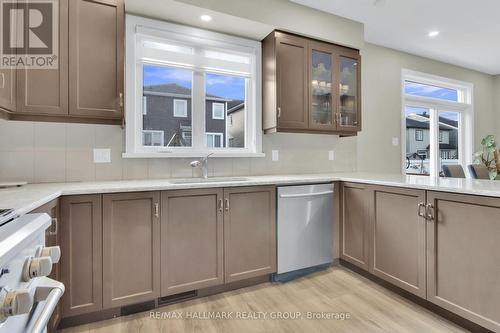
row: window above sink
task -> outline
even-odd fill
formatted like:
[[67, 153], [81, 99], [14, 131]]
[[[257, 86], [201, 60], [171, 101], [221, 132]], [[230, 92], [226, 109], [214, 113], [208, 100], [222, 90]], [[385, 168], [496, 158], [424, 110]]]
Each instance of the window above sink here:
[[214, 157], [241, 157], [262, 156], [262, 139], [260, 78], [261, 47], [259, 42], [165, 22], [127, 15], [127, 58], [126, 149], [125, 157], [195, 157], [214, 153]]

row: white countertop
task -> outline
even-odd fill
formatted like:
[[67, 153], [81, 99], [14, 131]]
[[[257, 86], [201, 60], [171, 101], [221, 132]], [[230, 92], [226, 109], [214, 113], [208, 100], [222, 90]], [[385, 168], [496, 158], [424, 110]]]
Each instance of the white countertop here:
[[[500, 197], [500, 181], [477, 180], [452, 178], [432, 178], [424, 176], [409, 176], [390, 174], [358, 173], [334, 173], [330, 174], [282, 175], [238, 177], [217, 177], [217, 181], [194, 183], [181, 183], [173, 184], [180, 179], [141, 180], [64, 183], [36, 184], [29, 184], [18, 188], [0, 189], [0, 208], [14, 208], [20, 216], [27, 213], [60, 196], [67, 195], [127, 192], [167, 190], [198, 188], [268, 185], [285, 185], [342, 181], [428, 190], [496, 197]], [[235, 181], [234, 178], [247, 178], [243, 181]]]

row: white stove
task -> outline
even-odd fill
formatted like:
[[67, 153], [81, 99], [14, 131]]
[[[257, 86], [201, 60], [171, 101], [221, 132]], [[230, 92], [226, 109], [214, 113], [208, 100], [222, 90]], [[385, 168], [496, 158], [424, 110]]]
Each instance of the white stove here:
[[45, 230], [51, 225], [51, 218], [46, 214], [29, 214], [18, 218], [11, 219], [0, 226], [0, 332], [18, 333], [23, 332], [38, 333], [46, 331], [46, 326], [60, 298], [64, 292], [64, 284], [46, 277], [51, 273], [53, 264], [58, 262], [60, 258], [60, 247], [45, 247]]

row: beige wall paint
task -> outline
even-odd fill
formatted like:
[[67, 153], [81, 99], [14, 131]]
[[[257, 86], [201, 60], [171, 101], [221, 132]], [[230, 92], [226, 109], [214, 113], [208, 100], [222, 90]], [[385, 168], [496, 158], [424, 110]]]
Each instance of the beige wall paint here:
[[490, 133], [497, 133], [500, 128], [497, 117], [499, 110], [495, 111], [493, 105], [493, 94], [494, 78], [489, 75], [433, 60], [366, 43], [362, 51], [363, 125], [363, 131], [359, 133], [357, 142], [358, 150], [357, 165], [359, 171], [367, 171], [399, 173], [401, 169], [401, 147], [392, 147], [392, 138], [397, 137], [401, 139], [401, 72], [403, 68], [474, 83], [475, 146], [478, 146], [482, 137]]
[[[357, 22], [310, 8], [285, 0], [152, 0], [125, 0], [126, 11], [129, 13], [178, 22], [229, 33], [261, 39], [275, 28], [281, 29], [357, 48], [362, 48], [364, 44], [364, 27], [362, 23]], [[214, 16], [213, 21], [208, 24], [200, 21], [199, 16], [202, 12]], [[249, 27], [241, 33], [241, 27]]]
[[497, 129], [496, 136], [499, 140], [500, 138], [500, 75], [496, 75], [494, 78], [494, 88], [493, 92], [494, 96], [494, 108], [496, 115], [496, 123]]
[[[123, 159], [121, 155], [124, 148], [124, 132], [119, 126], [101, 125], [6, 121], [0, 119], [0, 181], [11, 181], [22, 180], [34, 183], [49, 182], [139, 179], [152, 179], [200, 176], [199, 170], [194, 171], [188, 164], [193, 159], [174, 159], [170, 158], [152, 159]], [[219, 158], [209, 160], [210, 176], [228, 176], [307, 173], [326, 173], [338, 171], [355, 171], [356, 142], [351, 138], [340, 139], [336, 136], [299, 134], [272, 134], [263, 136], [263, 145], [266, 158]], [[93, 164], [93, 148], [111, 148], [111, 164]], [[279, 150], [280, 159], [276, 162], [271, 160], [271, 150]], [[328, 161], [328, 150], [335, 150], [336, 161]]]

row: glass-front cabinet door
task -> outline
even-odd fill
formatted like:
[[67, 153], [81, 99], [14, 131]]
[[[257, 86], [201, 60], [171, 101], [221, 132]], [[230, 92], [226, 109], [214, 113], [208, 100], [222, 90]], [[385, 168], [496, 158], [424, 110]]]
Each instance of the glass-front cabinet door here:
[[320, 43], [310, 43], [309, 52], [309, 76], [310, 80], [309, 85], [310, 94], [309, 103], [309, 128], [330, 131], [335, 129], [335, 119], [336, 105], [335, 101], [334, 80], [335, 56], [331, 46]]
[[339, 68], [339, 101], [337, 117], [337, 130], [349, 132], [359, 131], [361, 129], [360, 94], [360, 58], [357, 52], [347, 50], [344, 52], [340, 53], [338, 58]]

